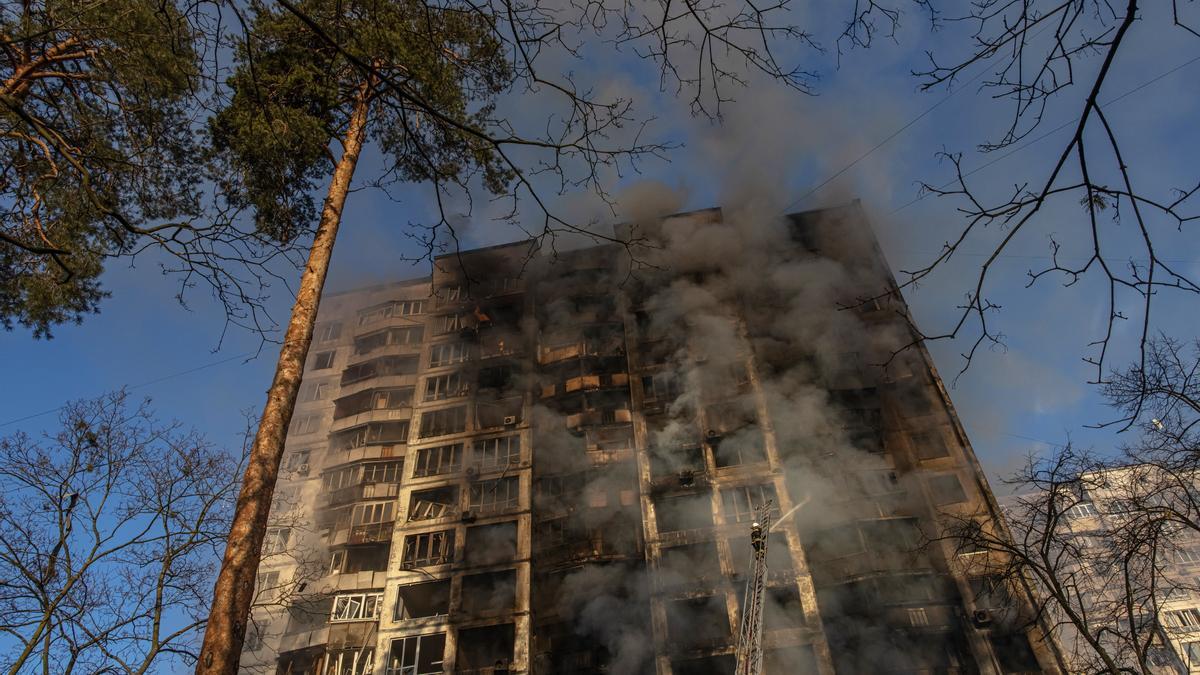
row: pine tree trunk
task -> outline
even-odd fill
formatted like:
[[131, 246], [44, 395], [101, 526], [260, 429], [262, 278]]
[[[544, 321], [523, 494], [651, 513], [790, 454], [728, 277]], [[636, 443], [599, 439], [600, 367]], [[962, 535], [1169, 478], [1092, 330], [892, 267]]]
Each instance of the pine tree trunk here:
[[320, 299], [347, 194], [365, 137], [372, 82], [367, 82], [359, 91], [343, 142], [344, 151], [333, 173], [317, 230], [302, 277], [268, 397], [248, 461], [213, 599], [202, 648], [195, 671], [197, 675], [234, 675], [237, 671], [253, 596], [261, 549], [285, 441], [312, 337]]

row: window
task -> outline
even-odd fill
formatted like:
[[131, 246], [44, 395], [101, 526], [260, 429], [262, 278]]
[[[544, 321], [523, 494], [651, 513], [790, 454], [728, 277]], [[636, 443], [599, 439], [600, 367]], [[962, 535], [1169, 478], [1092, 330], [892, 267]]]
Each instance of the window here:
[[1095, 517], [1099, 515], [1099, 511], [1091, 501], [1085, 501], [1074, 505], [1068, 509], [1066, 514], [1068, 518], [1076, 518]]
[[462, 592], [461, 596], [460, 611], [469, 616], [476, 616], [513, 609], [515, 602], [516, 575], [513, 569], [503, 571], [464, 576], [461, 583]]
[[342, 594], [334, 597], [331, 621], [348, 621], [371, 620], [379, 617], [381, 609], [383, 594], [382, 590], [362, 593]]
[[950, 450], [940, 429], [913, 433], [911, 441], [917, 456], [920, 460], [928, 460], [946, 457], [950, 455]]
[[363, 472], [362, 483], [396, 483], [400, 482], [403, 469], [403, 460], [397, 461], [368, 463], [363, 466]]
[[395, 505], [393, 501], [361, 504], [355, 505], [352, 510], [351, 525], [356, 526], [390, 522], [394, 521], [394, 513]]
[[440, 321], [441, 333], [452, 333], [457, 332], [465, 327], [464, 320], [464, 314], [454, 313], [443, 316]]
[[263, 638], [262, 633], [263, 627], [256, 622], [247, 627], [245, 641], [243, 646], [243, 650], [252, 652], [260, 650], [263, 645]]
[[326, 322], [318, 324], [315, 328], [314, 333], [315, 340], [318, 344], [336, 341], [340, 336], [342, 326], [340, 322]]
[[430, 351], [430, 367], [437, 367], [451, 364], [465, 362], [468, 358], [468, 346], [464, 343], [453, 342], [455, 343], [443, 343], [432, 345]]
[[431, 401], [466, 395], [468, 392], [460, 372], [455, 372], [439, 376], [427, 377], [426, 382], [424, 401]]
[[390, 654], [385, 675], [439, 675], [444, 672], [443, 663], [446, 637], [444, 633], [433, 634], [396, 639], [391, 642]]
[[770, 511], [775, 518], [779, 516], [779, 509], [774, 486], [769, 484], [738, 487], [730, 489], [722, 489], [721, 494], [725, 519], [729, 522], [750, 522], [757, 518], [757, 511], [759, 507], [771, 501]]
[[678, 378], [672, 373], [661, 373], [651, 376], [643, 376], [642, 381], [645, 402], [664, 403], [676, 400], [682, 393]]
[[359, 325], [368, 325], [392, 317], [407, 316], [424, 313], [424, 301], [418, 300], [395, 301], [375, 306], [359, 312]]
[[715, 465], [719, 468], [755, 463], [766, 462], [766, 457], [763, 437], [753, 426], [739, 431], [729, 437], [710, 439], [709, 443], [713, 451]]
[[291, 528], [268, 528], [265, 536], [261, 555], [266, 556], [284, 552], [287, 548], [288, 541], [290, 537]]
[[1185, 648], [1190, 673], [1200, 669], [1200, 642], [1190, 642], [1185, 644]]
[[310, 468], [309, 463], [310, 453], [310, 449], [302, 449], [289, 453], [285, 467], [286, 471], [293, 472], [301, 476], [307, 476]]
[[1165, 612], [1166, 624], [1171, 627], [1190, 631], [1195, 631], [1200, 630], [1200, 608], [1190, 608], [1186, 609]]
[[488, 514], [516, 508], [519, 504], [519, 479], [515, 477], [507, 477], [501, 479], [477, 482], [471, 485], [469, 510], [474, 514]]
[[919, 607], [917, 608], [908, 608], [907, 612], [910, 625], [916, 627], [929, 626], [929, 618], [925, 607]]
[[450, 590], [450, 582], [448, 579], [414, 584], [399, 587], [396, 607], [394, 613], [394, 620], [399, 621], [416, 618], [443, 616], [448, 615]]
[[900, 490], [898, 476], [896, 472], [892, 470], [873, 470], [863, 472], [859, 474], [859, 482], [867, 495], [881, 495], [896, 492]]
[[335, 435], [332, 444], [335, 450], [348, 450], [378, 444], [385, 444], [406, 443], [409, 432], [409, 422], [406, 420], [398, 422], [373, 423], [353, 428]]
[[929, 480], [929, 487], [934, 503], [938, 506], [965, 502], [967, 497], [956, 474], [933, 475]]
[[474, 466], [480, 471], [503, 470], [520, 463], [520, 435], [513, 435], [477, 441], [474, 446]]
[[455, 472], [461, 468], [461, 463], [463, 444], [452, 444], [427, 448], [422, 448], [417, 451], [416, 465], [414, 469], [414, 477], [421, 477], [437, 475]]
[[459, 492], [456, 486], [442, 487], [412, 492], [408, 516], [409, 521], [436, 519], [452, 514], [459, 508]]
[[493, 524], [469, 527], [466, 531], [466, 539], [464, 547], [464, 561], [468, 566], [497, 564], [514, 560], [517, 553], [517, 524], [514, 520]]
[[301, 396], [301, 402], [311, 402], [326, 399], [332, 390], [330, 382], [326, 381], [316, 382], [306, 385]]
[[336, 351], [327, 351], [318, 353], [315, 355], [312, 370], [322, 370], [332, 368]]
[[293, 433], [297, 435], [303, 435], [312, 433], [316, 431], [320, 425], [321, 416], [316, 415], [310, 415], [297, 418], [293, 423]]
[[322, 484], [324, 491], [329, 492], [338, 490], [347, 487], [358, 484], [359, 480], [359, 467], [353, 466], [330, 471], [324, 474], [322, 478]]
[[385, 356], [349, 366], [342, 372], [341, 385], [350, 384], [374, 377], [415, 374], [417, 370], [417, 356]]
[[410, 568], [442, 564], [452, 561], [454, 550], [454, 530], [449, 530], [440, 531], [406, 536], [402, 558], [402, 568]]
[[662, 498], [655, 503], [655, 509], [659, 532], [667, 532], [709, 527], [713, 525], [710, 498], [708, 494], [701, 494]]
[[371, 675], [374, 671], [374, 648], [355, 648], [330, 651], [327, 656], [327, 668], [324, 675]]
[[1173, 553], [1175, 562], [1180, 564], [1195, 563], [1200, 562], [1200, 546], [1189, 546], [1176, 549]]
[[466, 406], [459, 406], [422, 413], [420, 428], [420, 437], [424, 438], [463, 432], [466, 428]]
[[278, 596], [281, 589], [280, 580], [280, 574], [277, 570], [270, 572], [261, 572], [256, 575], [256, 594], [254, 600], [255, 604], [264, 604], [274, 600]]
[[366, 354], [390, 345], [414, 345], [423, 342], [424, 330], [420, 325], [412, 327], [394, 327], [369, 333], [355, 338], [355, 354], [359, 355]]

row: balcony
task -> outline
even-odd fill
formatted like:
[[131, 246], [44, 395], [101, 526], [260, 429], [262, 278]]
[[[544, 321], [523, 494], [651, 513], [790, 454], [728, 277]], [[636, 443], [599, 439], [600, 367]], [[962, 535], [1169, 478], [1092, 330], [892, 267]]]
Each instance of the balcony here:
[[377, 589], [385, 587], [387, 579], [387, 570], [372, 571], [332, 573], [320, 578], [311, 586], [318, 589], [323, 593], [331, 593]]
[[606, 409], [590, 410], [572, 414], [566, 415], [566, 426], [572, 430], [587, 426], [613, 425], [620, 424], [628, 424], [632, 422], [632, 412], [627, 408], [618, 408], [614, 409]]
[[627, 373], [614, 373], [610, 374], [583, 375], [570, 378], [561, 382], [543, 385], [541, 389], [541, 397], [544, 398], [571, 393], [578, 391], [586, 391], [609, 387], [627, 387], [629, 383], [629, 377]]
[[609, 339], [581, 340], [569, 343], [550, 346], [539, 345], [538, 353], [539, 361], [543, 365], [586, 356], [618, 356], [624, 354], [624, 341], [622, 337], [614, 337]]
[[348, 383], [342, 384], [339, 390], [339, 398], [347, 397], [369, 389], [378, 388], [392, 388], [415, 387], [417, 383], [417, 375], [413, 373], [405, 373], [403, 374], [385, 374], [368, 377]]
[[404, 408], [371, 410], [334, 420], [330, 426], [330, 432], [334, 433], [374, 422], [406, 421], [412, 419], [412, 407], [402, 407]]
[[355, 351], [348, 360], [347, 365], [351, 366], [380, 357], [387, 356], [396, 356], [419, 355], [424, 345], [420, 342], [409, 343], [391, 344], [372, 348], [363, 352]]
[[341, 506], [351, 502], [367, 499], [393, 498], [398, 496], [399, 490], [399, 483], [360, 483], [360, 484], [342, 488], [338, 490], [321, 494], [318, 500], [318, 508], [328, 508]]
[[354, 545], [390, 542], [393, 536], [394, 520], [389, 522], [355, 526], [336, 530], [330, 535], [329, 546], [346, 545]]

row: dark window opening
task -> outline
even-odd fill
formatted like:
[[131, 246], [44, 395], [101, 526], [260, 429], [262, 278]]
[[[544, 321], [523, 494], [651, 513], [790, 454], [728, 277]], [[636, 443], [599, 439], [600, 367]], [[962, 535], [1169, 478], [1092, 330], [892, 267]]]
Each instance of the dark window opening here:
[[410, 619], [448, 615], [449, 611], [450, 587], [450, 580], [435, 581], [408, 585], [399, 587], [394, 617], [397, 621]]
[[446, 637], [444, 633], [433, 634], [396, 639], [391, 642], [390, 654], [385, 675], [439, 675], [445, 671], [443, 667]]
[[929, 486], [934, 503], [939, 506], [963, 502], [967, 501], [967, 496], [956, 474], [935, 475], [929, 479]]
[[501, 624], [503, 625], [481, 627], [461, 630], [458, 634], [456, 668], [459, 673], [479, 671], [479, 675], [492, 672], [488, 670], [499, 667], [507, 668], [513, 658], [514, 636], [514, 624]]
[[315, 355], [312, 368], [314, 370], [322, 370], [332, 368], [334, 359], [336, 352], [334, 351], [319, 352]]
[[515, 521], [471, 527], [467, 528], [464, 552], [464, 562], [468, 565], [486, 565], [512, 561], [516, 556], [517, 525]]
[[385, 356], [379, 358], [349, 366], [343, 371], [340, 384], [344, 386], [373, 377], [415, 374], [417, 370], [417, 356]]
[[770, 502], [769, 510], [772, 516], [778, 518], [780, 514], [779, 505], [774, 486], [770, 484], [761, 484], [722, 489], [721, 493], [723, 508], [723, 514], [727, 522], [753, 522], [758, 516], [758, 509]]
[[919, 459], [928, 460], [950, 456], [950, 450], [940, 430], [930, 430], [914, 433], [911, 437], [911, 442]]
[[515, 607], [516, 575], [514, 569], [497, 572], [465, 576], [462, 581], [461, 611], [467, 615], [476, 616], [493, 612], [510, 611]]
[[663, 549], [659, 573], [664, 585], [683, 584], [716, 580], [722, 576], [716, 545], [713, 541]]
[[687, 495], [672, 497], [665, 497], [656, 501], [655, 507], [659, 532], [668, 532], [711, 527], [713, 523], [710, 496], [706, 493], [697, 495]]
[[[770, 574], [791, 572], [794, 568], [793, 563], [786, 536], [783, 532], [777, 532], [770, 533], [767, 543], [767, 569]], [[744, 577], [751, 573], [752, 548], [749, 537], [730, 538], [729, 543], [731, 557], [732, 571], [735, 576]]]
[[765, 462], [766, 456], [763, 437], [756, 428], [750, 427], [738, 431], [726, 437], [715, 437], [710, 439], [709, 443], [713, 451], [715, 465], [719, 468]]
[[669, 601], [666, 606], [668, 638], [673, 648], [683, 650], [702, 648], [714, 648], [728, 643], [732, 639], [724, 595], [713, 596]]

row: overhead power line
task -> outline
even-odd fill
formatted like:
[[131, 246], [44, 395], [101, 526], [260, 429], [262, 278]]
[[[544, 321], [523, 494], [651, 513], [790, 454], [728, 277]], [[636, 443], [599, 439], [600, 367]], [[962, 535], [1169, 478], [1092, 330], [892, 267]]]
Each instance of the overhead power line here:
[[[257, 349], [232, 356], [216, 361], [166, 375], [126, 387], [130, 390], [136, 390], [186, 375], [204, 370], [239, 359], [247, 358], [256, 354]], [[13, 419], [0, 424], [0, 428], [61, 411], [66, 405], [62, 405], [55, 408]]]

